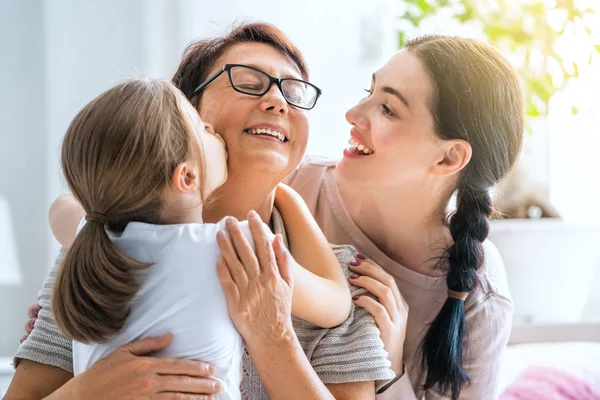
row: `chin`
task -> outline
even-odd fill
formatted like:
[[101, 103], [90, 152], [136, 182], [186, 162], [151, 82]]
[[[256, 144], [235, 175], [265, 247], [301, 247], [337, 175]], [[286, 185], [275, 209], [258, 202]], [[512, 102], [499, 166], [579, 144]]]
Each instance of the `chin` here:
[[336, 166], [336, 176], [339, 181], [347, 182], [351, 182], [366, 183], [370, 179], [368, 171], [364, 167], [360, 166], [354, 165], [343, 158]]
[[244, 170], [251, 171], [252, 174], [267, 174], [282, 177], [286, 176], [293, 171], [297, 164], [292, 165], [288, 156], [277, 152], [269, 151], [264, 151], [265, 149], [262, 151], [257, 151], [249, 154], [247, 153], [241, 158]]

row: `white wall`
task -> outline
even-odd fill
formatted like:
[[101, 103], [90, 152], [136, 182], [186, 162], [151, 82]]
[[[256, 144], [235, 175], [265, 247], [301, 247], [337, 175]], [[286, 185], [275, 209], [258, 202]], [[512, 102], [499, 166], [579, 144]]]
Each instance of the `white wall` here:
[[38, 1], [0, 1], [0, 195], [9, 203], [21, 269], [22, 286], [0, 286], [0, 357], [13, 352], [22, 333], [27, 305], [35, 300], [36, 290], [43, 278], [47, 261], [46, 197], [48, 186], [45, 176], [47, 165], [46, 151], [47, 147], [44, 74], [45, 64], [43, 37], [43, 14]]

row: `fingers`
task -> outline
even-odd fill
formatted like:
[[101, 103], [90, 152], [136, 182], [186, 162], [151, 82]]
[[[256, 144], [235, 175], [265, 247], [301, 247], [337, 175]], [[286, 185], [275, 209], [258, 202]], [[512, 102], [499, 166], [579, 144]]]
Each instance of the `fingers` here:
[[249, 225], [255, 245], [256, 253], [260, 266], [261, 270], [277, 268], [275, 266], [275, 256], [273, 250], [271, 241], [266, 233], [261, 219], [255, 211], [250, 211], [248, 215], [248, 221]]
[[359, 274], [368, 276], [380, 282], [391, 289], [394, 298], [397, 305], [403, 304], [404, 302], [397, 285], [393, 277], [382, 269], [381, 267], [371, 260], [367, 259], [359, 253], [356, 257], [356, 261], [349, 264], [350, 269], [359, 273]]
[[34, 328], [36, 319], [29, 319], [24, 326], [24, 329], [27, 335], [29, 335]]
[[[156, 366], [156, 372], [161, 375], [183, 375], [188, 377], [201, 378], [206, 378], [214, 373], [214, 367], [210, 364], [201, 361], [186, 359], [155, 358]], [[206, 393], [204, 392], [192, 392], [195, 393]]]
[[29, 318], [32, 319], [36, 319], [41, 308], [40, 306], [36, 304], [29, 307], [27, 313]]
[[291, 259], [290, 255], [283, 242], [281, 234], [278, 234], [273, 241], [273, 248], [274, 254], [279, 271], [280, 275], [289, 286], [292, 287], [292, 277], [293, 275], [291, 269]]
[[172, 339], [172, 333], [168, 333], [161, 336], [147, 338], [135, 341], [119, 347], [116, 351], [123, 351], [139, 356], [148, 354], [162, 349], [166, 347], [171, 343]]
[[25, 335], [20, 338], [20, 343], [23, 343], [28, 337], [28, 335]]
[[250, 279], [255, 278], [259, 273], [259, 263], [249, 242], [242, 232], [238, 222], [235, 218], [229, 217], [226, 221], [226, 226], [235, 250], [247, 274]]
[[353, 298], [355, 304], [367, 310], [371, 314], [372, 314], [380, 330], [384, 330], [389, 328], [392, 324], [390, 317], [384, 306], [372, 298], [368, 296], [361, 296]]
[[246, 287], [248, 283], [248, 277], [245, 270], [236, 253], [231, 242], [224, 232], [221, 231], [217, 233], [217, 240], [222, 256], [226, 263], [231, 276], [238, 288]]
[[217, 273], [224, 291], [228, 305], [230, 302], [237, 303], [239, 302], [239, 290], [229, 270], [229, 268], [226, 262], [222, 257], [217, 262]]
[[221, 386], [216, 380], [204, 378], [199, 378], [182, 375], [166, 375], [160, 377], [159, 387], [157, 393], [162, 393], [166, 392], [177, 393], [209, 395], [216, 394], [221, 391]]
[[385, 309], [391, 320], [395, 321], [398, 313], [398, 305], [393, 294], [391, 289], [380, 282], [368, 276], [359, 276], [353, 273], [350, 277], [350, 282], [353, 284], [364, 288], [377, 297], [380, 303]]

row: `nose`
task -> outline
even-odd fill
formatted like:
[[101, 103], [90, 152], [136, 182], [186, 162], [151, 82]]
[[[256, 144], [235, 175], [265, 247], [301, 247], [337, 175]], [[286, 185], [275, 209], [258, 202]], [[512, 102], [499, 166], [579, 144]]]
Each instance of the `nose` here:
[[361, 130], [365, 130], [369, 127], [369, 122], [365, 112], [363, 103], [361, 102], [353, 107], [347, 111], [345, 115], [346, 119], [351, 125], [356, 127]]
[[289, 110], [289, 106], [283, 95], [280, 90], [277, 84], [273, 83], [268, 91], [261, 98], [260, 110], [264, 112], [271, 112], [283, 115], [287, 114]]

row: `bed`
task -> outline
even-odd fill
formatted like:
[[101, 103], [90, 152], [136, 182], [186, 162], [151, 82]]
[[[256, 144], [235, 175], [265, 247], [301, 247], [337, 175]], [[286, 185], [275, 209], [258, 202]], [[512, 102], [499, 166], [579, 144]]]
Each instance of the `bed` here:
[[519, 399], [528, 400], [556, 399], [589, 400], [600, 400], [600, 324], [573, 324], [563, 325], [514, 326], [509, 346], [504, 355], [500, 378], [501, 400]]

